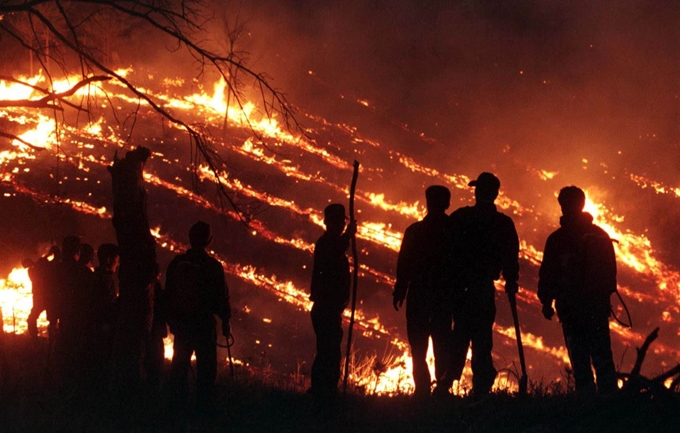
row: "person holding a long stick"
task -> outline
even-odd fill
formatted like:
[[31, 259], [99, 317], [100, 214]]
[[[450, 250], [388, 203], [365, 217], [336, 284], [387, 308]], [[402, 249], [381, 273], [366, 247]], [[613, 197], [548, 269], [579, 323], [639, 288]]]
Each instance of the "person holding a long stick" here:
[[313, 303], [311, 314], [312, 323], [316, 336], [316, 355], [312, 366], [311, 385], [309, 393], [321, 399], [334, 399], [338, 392], [338, 383], [341, 374], [342, 314], [349, 302], [351, 281], [349, 262], [346, 254], [352, 237], [356, 232], [356, 221], [351, 221], [346, 225], [347, 218], [344, 205], [336, 203], [327, 206], [324, 211], [325, 232], [318, 240], [315, 245], [310, 299]]
[[484, 395], [490, 392], [497, 374], [491, 354], [493, 345], [493, 325], [496, 313], [495, 298], [496, 292], [494, 282], [503, 276], [505, 283], [505, 292], [512, 297], [518, 292], [519, 265], [519, 242], [517, 233], [512, 219], [497, 210], [494, 203], [499, 193], [500, 181], [493, 173], [484, 172], [468, 184], [475, 188], [475, 205], [459, 208], [450, 215], [452, 238], [451, 262], [453, 267], [452, 278], [454, 285], [452, 357], [452, 372], [454, 381], [460, 379], [466, 360], [468, 349], [472, 345], [472, 392], [476, 395]]

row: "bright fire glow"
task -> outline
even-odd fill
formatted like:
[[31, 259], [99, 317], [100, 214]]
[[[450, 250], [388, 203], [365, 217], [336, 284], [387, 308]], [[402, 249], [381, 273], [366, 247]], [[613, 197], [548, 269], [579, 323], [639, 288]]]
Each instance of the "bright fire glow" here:
[[[207, 92], [200, 88], [198, 93], [182, 97], [147, 90], [166, 107], [198, 113], [205, 120], [217, 125], [224, 116], [235, 127], [252, 130], [273, 142], [273, 147], [288, 146], [307, 156], [317, 158], [332, 167], [349, 172], [350, 162], [335, 155], [332, 143], [317, 143], [288, 132], [273, 118], [261, 115], [256, 105], [249, 102], [242, 107], [227, 106], [226, 83], [221, 79]], [[625, 219], [614, 214], [589, 196], [586, 209], [617, 243], [616, 247], [619, 264], [655, 281], [657, 290], [653, 293], [642, 293], [627, 287], [618, 288], [626, 297], [641, 302], [664, 302], [668, 304], [657, 320], [670, 323], [680, 315], [680, 274], [656, 258], [651, 242], [646, 236], [621, 229]], [[102, 168], [110, 163], [110, 159], [89, 155], [93, 142], [106, 144], [111, 150], [120, 148], [127, 143], [102, 117], [77, 129], [68, 125], [60, 126], [58, 138], [54, 119], [31, 110], [0, 110], [0, 117], [25, 127], [19, 137], [37, 148], [54, 151], [56, 142], [69, 146], [66, 134], [82, 137], [77, 150], [70, 153], [78, 156], [78, 163], [61, 155], [60, 160], [86, 172], [92, 167]], [[406, 342], [391, 336], [391, 332], [376, 316], [372, 317], [360, 309], [356, 312], [359, 331], [366, 338], [385, 339], [397, 353], [352, 376], [370, 392], [387, 394], [412, 391], [411, 360]], [[111, 218], [110, 210], [83, 199], [54, 198], [16, 182], [18, 168], [6, 169], [11, 164], [33, 158], [38, 150], [14, 139], [15, 151], [0, 151], [0, 163], [4, 169], [2, 179], [16, 193], [30, 196], [43, 203], [53, 203], [57, 200], [78, 212], [102, 218]], [[348, 196], [347, 185], [340, 185], [305, 164], [297, 164], [266, 147], [256, 136], [241, 141], [235, 152], [250, 160], [264, 163], [301, 182], [315, 182]], [[283, 301], [303, 311], [311, 309], [306, 291], [294, 282], [248, 264], [228, 263], [222, 260], [230, 276], [274, 294]], [[324, 227], [321, 209], [309, 208], [246, 183], [231, 175], [215, 174], [203, 165], [199, 170], [204, 180], [219, 180], [229, 191], [305, 218], [317, 227]], [[0, 303], [3, 313], [5, 332], [25, 333], [25, 321], [31, 308], [30, 285], [25, 270], [15, 269], [6, 280], [0, 280]], [[375, 210], [398, 217], [404, 226], [424, 216], [424, 207], [417, 201], [410, 203], [390, 199], [389, 191], [359, 190], [356, 197], [366, 215]], [[396, 229], [389, 223], [372, 221], [360, 215], [357, 238], [391, 255], [400, 249], [403, 228]], [[404, 154], [381, 150], [409, 171], [454, 188], [468, 191], [469, 176], [449, 174], [423, 164]], [[175, 181], [168, 181], [153, 173], [145, 172], [147, 182], [206, 210], [222, 213], [233, 219], [239, 218], [235, 212], [224, 210]], [[257, 218], [249, 222], [254, 234], [272, 242], [311, 254], [314, 245], [306, 238], [279, 233]], [[551, 347], [544, 344], [542, 337], [523, 331], [522, 338], [527, 347], [562, 364], [569, 361], [563, 346]], [[29, 99], [44, 96], [27, 86], [0, 81], [0, 93], [3, 99]], [[354, 144], [364, 144], [373, 149], [381, 149], [380, 143], [358, 135], [357, 129], [351, 125], [332, 124], [324, 119], [314, 117], [322, 125], [352, 135]], [[113, 81], [84, 87], [73, 97], [79, 97], [88, 92], [96, 97], [103, 87], [121, 101], [140, 102], [134, 97], [113, 91], [122, 84]], [[538, 219], [534, 210], [503, 194], [496, 201], [501, 209], [508, 210], [515, 216], [529, 215]], [[382, 285], [391, 286], [395, 279], [387, 272], [361, 263], [361, 278], [373, 278]], [[631, 175], [631, 180], [643, 188], [651, 187], [658, 193], [680, 195], [679, 190], [639, 176]], [[522, 238], [522, 258], [534, 266], [540, 265], [543, 252]], [[183, 250], [185, 246], [162, 234], [162, 227], [156, 227], [152, 233], [162, 247], [172, 251]], [[612, 332], [628, 343], [638, 343], [643, 336], [612, 324]], [[518, 299], [531, 308], [539, 308], [532, 291], [523, 288]], [[53, 83], [54, 91], [64, 91], [80, 80], [76, 76]], [[502, 338], [514, 339], [514, 329], [495, 326], [495, 333]], [[558, 173], [539, 169], [532, 169], [544, 181], [551, 181]], [[24, 80], [35, 85], [45, 82], [39, 75]], [[167, 80], [166, 85], [182, 87], [184, 80]], [[658, 345], [659, 352], [678, 353], [667, 346]], [[499, 378], [495, 387], [514, 388]], [[166, 339], [166, 357], [171, 356], [170, 339]], [[129, 69], [115, 72], [124, 76], [133, 72]], [[47, 325], [43, 317], [39, 323], [42, 330]]]

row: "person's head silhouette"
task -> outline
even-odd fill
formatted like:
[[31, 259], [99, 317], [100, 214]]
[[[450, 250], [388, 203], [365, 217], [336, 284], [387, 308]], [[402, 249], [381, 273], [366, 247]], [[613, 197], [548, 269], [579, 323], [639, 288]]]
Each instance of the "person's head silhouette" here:
[[583, 190], [573, 185], [572, 186], [568, 186], [561, 189], [558, 196], [558, 201], [561, 207], [562, 215], [569, 217], [577, 216], [579, 214], [583, 211], [585, 204], [585, 194]]
[[450, 203], [451, 193], [447, 187], [440, 185], [432, 185], [427, 188], [425, 192], [428, 213], [441, 213], [450, 207]]
[[212, 237], [211, 228], [209, 224], [202, 221], [198, 221], [190, 228], [189, 235], [190, 243], [192, 248], [205, 248], [210, 245], [212, 241]]
[[493, 203], [498, 195], [500, 187], [500, 181], [494, 174], [487, 172], [483, 172], [474, 180], [467, 185], [475, 187], [475, 197], [478, 202], [482, 202]]
[[324, 223], [328, 232], [334, 234], [338, 235], [342, 233], [345, 228], [347, 218], [344, 205], [337, 203], [332, 203], [327, 206], [324, 210]]

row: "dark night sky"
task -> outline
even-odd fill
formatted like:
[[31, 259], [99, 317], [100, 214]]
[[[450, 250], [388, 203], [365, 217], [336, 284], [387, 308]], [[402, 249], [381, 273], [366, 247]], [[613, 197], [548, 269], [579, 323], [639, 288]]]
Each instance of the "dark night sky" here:
[[547, 130], [564, 141], [582, 136], [611, 140], [652, 132], [675, 140], [678, 136], [677, 120], [680, 31], [677, 26], [680, 6], [663, 6], [657, 2], [629, 0], [607, 6], [597, 2], [513, 1], [416, 2], [403, 0], [367, 2], [276, 2], [277, 6], [265, 3], [252, 14], [253, 61], [262, 64], [286, 90], [296, 91], [295, 75], [311, 70], [345, 94], [374, 101], [390, 115], [453, 143], [464, 143], [484, 125], [487, 140], [509, 139], [518, 145], [528, 142], [526, 128]]
[[[602, 175], [626, 177], [631, 173], [652, 177], [659, 182], [676, 186], [680, 164], [678, 149], [680, 129], [680, 5], [646, 0], [626, 0], [614, 3], [582, 1], [566, 2], [552, 0], [425, 2], [402, 0], [364, 2], [262, 1], [242, 11], [251, 33], [243, 39], [243, 49], [250, 52], [251, 65], [268, 72], [294, 103], [311, 112], [327, 115], [346, 110], [338, 95], [369, 101], [377, 114], [367, 123], [364, 116], [347, 110], [347, 122], [398, 148], [403, 143], [386, 125], [400, 123], [436, 139], [436, 143], [425, 143], [407, 150], [450, 172], [473, 174], [484, 169], [496, 170], [508, 181], [504, 183], [512, 196], [521, 198], [527, 186], [518, 164], [560, 173], [558, 182], [608, 190], [607, 197], [625, 213], [634, 193], [602, 184]], [[659, 210], [642, 202], [634, 205], [640, 227], [654, 226]], [[321, 86], [312, 86], [306, 72], [312, 70]], [[583, 158], [596, 170], [583, 171]]]

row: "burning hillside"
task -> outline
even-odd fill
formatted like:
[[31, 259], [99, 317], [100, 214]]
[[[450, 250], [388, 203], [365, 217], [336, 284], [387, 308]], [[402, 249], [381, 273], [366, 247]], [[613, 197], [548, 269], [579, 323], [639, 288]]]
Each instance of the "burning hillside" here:
[[[30, 147], [17, 140], [4, 143], [2, 165], [5, 208], [27, 207], [49, 220], [65, 218], [68, 223], [54, 223], [42, 228], [38, 222], [24, 221], [42, 236], [42, 246], [60, 237], [68, 225], [93, 245], [112, 239], [109, 182], [106, 170], [116, 150], [130, 149], [130, 143], [143, 144], [154, 151], [144, 173], [149, 191], [149, 212], [163, 263], [168, 261], [171, 253], [186, 248], [186, 227], [197, 218], [206, 219], [216, 226], [214, 250], [225, 264], [237, 311], [235, 329], [237, 358], [289, 370], [313, 357], [311, 330], [305, 313], [310, 309], [307, 292], [313, 243], [322, 230], [321, 210], [330, 201], [346, 201], [352, 158], [364, 161], [357, 201], [361, 263], [358, 357], [389, 354], [398, 361], [406, 349], [403, 317], [389, 310], [396, 254], [404, 227], [424, 214], [420, 188], [431, 183], [449, 184], [460, 205], [469, 201], [468, 178], [464, 173], [446, 173], [445, 168], [425, 165], [409, 155], [394, 150], [352, 126], [305, 114], [308, 138], [291, 134], [270, 120], [231, 118], [225, 137], [215, 141], [231, 170], [220, 180], [251, 217], [246, 228], [236, 213], [213, 200], [214, 173], [202, 167], [200, 184], [193, 186], [184, 162], [187, 158], [181, 132], [161, 123], [153, 113], [142, 107], [133, 139], [126, 143], [115, 123], [103, 116], [93, 122], [56, 129], [52, 120], [33, 110], [6, 110], [1, 117], [25, 141], [41, 147]], [[679, 312], [677, 288], [680, 274], [657, 258], [649, 239], [626, 228], [625, 220], [590, 198], [588, 209], [618, 242], [621, 292], [631, 308], [636, 327], [632, 331], [613, 323], [615, 358], [620, 359], [628, 348], [641, 344], [647, 328], [671, 322]], [[535, 294], [537, 266], [541, 261], [542, 234], [554, 225], [555, 213], [543, 217], [533, 204], [516, 201], [505, 188], [499, 206], [515, 219], [522, 242], [522, 269], [520, 311], [531, 377], [558, 380], [568, 359], [556, 324], [543, 321]], [[221, 113], [225, 112], [221, 82], [201, 93], [187, 94], [185, 88], [173, 85], [160, 86], [154, 93], [175, 109], [191, 111], [217, 137], [221, 132]], [[498, 291], [499, 318], [496, 327], [496, 361], [501, 368], [511, 368], [516, 361], [514, 337], [506, 301]], [[650, 364], [658, 371], [680, 357], [674, 342], [678, 330], [667, 326]], [[6, 332], [22, 328], [28, 306], [8, 297], [11, 286], [2, 293]], [[130, 99], [112, 83], [105, 84], [111, 104], [131, 104]], [[537, 171], [534, 183], [544, 191], [557, 190], [560, 184]], [[395, 178], [412, 188], [394, 185]], [[252, 125], [260, 138], [255, 137], [248, 124]], [[399, 372], [407, 379], [408, 370]], [[22, 257], [14, 256], [17, 266]]]
[[[295, 75], [300, 92], [327, 103], [300, 103], [296, 118], [303, 130], [287, 129], [281, 116], [268, 116], [255, 94], [233, 105], [225, 81], [205, 74], [200, 81], [172, 75], [167, 68], [134, 67], [112, 71], [119, 79], [95, 80], [63, 98], [75, 106], [90, 97], [86, 116], [81, 110], [22, 107], [0, 108], [0, 130], [12, 133], [0, 138], [0, 162], [5, 275], [9, 275], [1, 292], [5, 332], [23, 332], [29, 306], [27, 288], [11, 281], [22, 280], [18, 265], [24, 257], [36, 257], [65, 235], [75, 233], [94, 246], [113, 240], [110, 177], [106, 170], [115, 155], [142, 144], [153, 152], [145, 167], [150, 219], [162, 269], [176, 251], [186, 249], [188, 226], [198, 218], [212, 223], [215, 233], [214, 252], [224, 264], [233, 299], [235, 345], [232, 352], [239, 361], [287, 372], [310, 369], [314, 346], [307, 297], [314, 242], [322, 232], [322, 209], [330, 202], [346, 202], [354, 158], [362, 162], [356, 201], [360, 260], [356, 360], [377, 357], [376, 368], [358, 378], [372, 391], [408, 390], [411, 382], [404, 316], [392, 310], [391, 295], [397, 254], [405, 227], [424, 216], [424, 187], [433, 184], [447, 185], [453, 192], [452, 208], [472, 203], [468, 181], [482, 171], [494, 171], [502, 181], [499, 208], [514, 219], [521, 242], [519, 310], [530, 380], [563, 380], [568, 358], [558, 323], [543, 320], [536, 294], [537, 272], [545, 239], [558, 223], [559, 210], [554, 196], [561, 187], [575, 183], [588, 191], [588, 210], [617, 242], [620, 292], [631, 311], [634, 326], [631, 330], [612, 321], [614, 358], [625, 371], [634, 362], [634, 349], [654, 327], [661, 326], [660, 336], [644, 366], [650, 374], [670, 368], [680, 359], [677, 340], [680, 335], [680, 263], [669, 253], [679, 192], [674, 177], [654, 170], [663, 163], [663, 150], [677, 150], [677, 142], [657, 143], [652, 151], [590, 145], [588, 140], [559, 154], [556, 148], [514, 144], [489, 133], [485, 125], [470, 124], [469, 143], [459, 146], [440, 135], [418, 131], [371, 99], [358, 96], [312, 69]], [[83, 77], [51, 77], [25, 72], [19, 81], [0, 80], [0, 100], [38, 100], [42, 95], [36, 87], [63, 93], [81, 81]], [[208, 138], [222, 165], [215, 170], [207, 165], [192, 166], [197, 149], [183, 128], [161, 116], [148, 101], [132, 92], [121, 79], [144, 84], [144, 93], [170, 114], [176, 114]], [[505, 296], [498, 285], [494, 357], [498, 368], [516, 370], [517, 356], [511, 316]], [[523, 121], [521, 113], [535, 113], [554, 96], [542, 96], [532, 106], [498, 123]], [[548, 129], [533, 131], [529, 120], [519, 128], [536, 144]], [[235, 212], [214, 187], [218, 183], [243, 212]], [[531, 74], [513, 66], [513, 81]], [[616, 316], [624, 318], [623, 306], [613, 297]], [[478, 108], [483, 104], [473, 97], [460, 99]], [[646, 132], [629, 140], [651, 140]], [[485, 147], [479, 142], [491, 137], [494, 144]], [[513, 82], [514, 90], [529, 85]]]

